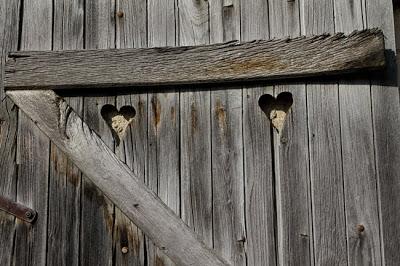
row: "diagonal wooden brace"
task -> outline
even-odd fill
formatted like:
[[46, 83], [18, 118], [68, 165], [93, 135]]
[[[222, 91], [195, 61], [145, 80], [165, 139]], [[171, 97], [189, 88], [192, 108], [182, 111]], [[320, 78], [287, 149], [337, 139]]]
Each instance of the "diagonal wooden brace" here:
[[34, 91], [18, 90], [8, 90], [7, 94], [37, 125], [91, 180], [94, 184], [122, 210], [136, 225], [142, 229], [163, 252], [179, 265], [230, 265], [205, 245], [192, 230], [141, 181], [132, 172], [106, 145], [66, 103], [62, 98], [58, 96], [51, 90], [38, 90]]

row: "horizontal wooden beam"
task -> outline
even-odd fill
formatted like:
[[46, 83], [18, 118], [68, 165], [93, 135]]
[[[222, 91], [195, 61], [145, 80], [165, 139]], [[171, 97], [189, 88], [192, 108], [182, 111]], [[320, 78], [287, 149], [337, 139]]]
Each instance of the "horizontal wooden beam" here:
[[384, 45], [384, 36], [380, 30], [371, 30], [357, 31], [347, 36], [343, 34], [330, 35], [263, 41], [255, 41], [243, 43], [233, 42], [222, 44], [204, 46], [128, 49], [28, 52], [18, 52], [10, 54], [5, 69], [5, 89], [57, 89], [90, 87], [94, 88], [105, 87], [149, 86], [187, 84], [239, 82], [294, 78], [334, 74], [349, 73], [362, 70], [383, 68], [385, 64]]
[[142, 229], [163, 252], [179, 265], [229, 265], [225, 261], [209, 249], [205, 245], [189, 227], [170, 209], [142, 182], [132, 172], [104, 143], [70, 107], [58, 96], [52, 90], [28, 91], [19, 90], [6, 92], [11, 98], [37, 125], [91, 180], [104, 194], [108, 197], [138, 226]]

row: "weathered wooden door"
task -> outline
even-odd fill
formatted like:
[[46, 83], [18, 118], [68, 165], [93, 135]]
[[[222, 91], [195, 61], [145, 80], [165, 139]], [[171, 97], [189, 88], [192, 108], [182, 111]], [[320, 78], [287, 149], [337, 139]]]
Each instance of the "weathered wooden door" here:
[[[215, 88], [171, 87], [161, 92], [147, 89], [132, 93], [128, 90], [103, 95], [97, 92], [83, 95], [78, 91], [63, 95], [75, 111], [128, 166], [213, 249], [235, 265], [396, 265], [400, 259], [398, 251], [400, 236], [399, 224], [400, 186], [398, 176], [400, 163], [399, 148], [400, 108], [398, 88], [393, 84], [395, 67], [391, 64], [382, 83], [365, 80], [310, 81], [242, 86], [236, 85]], [[395, 49], [391, 1], [385, 0], [334, 1], [228, 0], [142, 0], [126, 1], [38, 0], [34, 1], [2, 0], [0, 4], [0, 30], [3, 64], [7, 50], [27, 50], [144, 47], [193, 45], [238, 40], [247, 40], [316, 34], [326, 32], [350, 32], [356, 29], [378, 27], [384, 30], [388, 55]], [[32, 225], [0, 212], [0, 265], [32, 265], [167, 265], [172, 263], [109, 199], [102, 194], [36, 126], [23, 112], [17, 110], [10, 99], [3, 99], [0, 111], [0, 193], [37, 210], [39, 219]], [[271, 127], [269, 120], [259, 105], [259, 98], [266, 94], [276, 96], [283, 92], [291, 92], [293, 104], [286, 118], [285, 128], [279, 136]], [[102, 109], [107, 105], [119, 110], [124, 106], [134, 107], [135, 114], [123, 139], [118, 144]]]

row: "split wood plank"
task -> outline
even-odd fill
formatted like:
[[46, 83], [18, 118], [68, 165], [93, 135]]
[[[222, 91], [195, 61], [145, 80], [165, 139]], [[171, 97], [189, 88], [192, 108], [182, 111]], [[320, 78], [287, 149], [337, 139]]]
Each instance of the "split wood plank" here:
[[195, 233], [142, 182], [132, 173], [128, 166], [121, 162], [113, 152], [77, 115], [63, 100], [52, 91], [8, 91], [7, 95], [28, 114], [38, 127], [50, 137], [58, 147], [64, 151], [89, 178], [136, 224], [172, 259], [178, 264], [187, 265], [228, 265], [225, 261], [208, 249], [198, 238]]
[[[180, 135], [179, 93], [178, 89], [172, 88], [168, 91], [150, 91], [148, 95], [148, 155], [147, 159], [148, 163], [148, 170], [146, 180], [149, 187], [159, 196], [161, 200], [180, 217]], [[149, 0], [147, 9], [148, 13], [148, 26], [147, 30], [148, 42], [148, 47], [162, 46], [175, 46], [177, 43], [177, 17], [178, 9], [176, 0]], [[155, 247], [152, 241], [147, 241], [147, 257], [149, 265], [161, 265], [170, 266], [175, 264], [162, 251], [161, 247]]]
[[[263, 41], [256, 41], [239, 44], [235, 42], [205, 46], [129, 49], [35, 52], [17, 52], [9, 54], [10, 60], [6, 63], [5, 87], [11, 89], [43, 89], [130, 86], [186, 84], [233, 82], [305, 77], [319, 75], [340, 74], [369, 69], [378, 69], [384, 67], [385, 63], [383, 34], [377, 29], [354, 32], [346, 37], [342, 34]], [[94, 34], [89, 27], [86, 32], [89, 37]], [[92, 48], [99, 47], [93, 44]], [[107, 29], [107, 25], [102, 25]]]
[[[48, 190], [49, 168], [50, 142], [46, 135], [38, 129], [28, 116], [19, 110], [18, 117], [17, 153], [16, 158], [18, 166], [17, 191], [17, 202], [25, 205], [33, 209], [37, 210], [37, 218], [34, 225], [29, 225], [16, 219], [16, 230], [14, 246], [13, 263], [16, 265], [46, 265], [48, 206]], [[23, 13], [22, 23], [20, 45], [22, 50], [50, 50], [52, 47], [52, 9], [53, 5], [51, 0], [45, 0], [43, 1], [24, 1], [22, 8], [27, 11]]]
[[[339, 100], [341, 131], [342, 152], [345, 204], [346, 226], [348, 257], [348, 265], [382, 265], [382, 260], [380, 226], [376, 173], [373, 124], [370, 81], [357, 79], [357, 80], [339, 82]], [[334, 18], [337, 31], [349, 32], [366, 27], [367, 17], [365, 5], [366, 1], [358, 0], [353, 3], [342, 1], [340, 5], [335, 5], [335, 14], [342, 14]]]
[[[148, 100], [147, 93], [142, 94], [120, 95], [116, 96], [116, 107], [119, 111], [123, 106], [131, 106], [135, 108], [136, 114], [133, 121], [128, 127], [125, 137], [122, 139], [120, 144], [115, 146], [115, 152], [121, 160], [128, 165], [128, 166], [141, 181], [145, 182], [147, 171], [147, 160], [148, 156], [147, 151], [147, 127], [148, 117], [147, 110]], [[147, 8], [145, 0], [116, 0], [116, 49], [124, 48], [147, 47], [147, 27], [146, 23], [147, 15]], [[114, 233], [114, 265], [134, 265], [139, 266], [146, 265], [145, 237], [143, 232], [133, 223], [117, 207], [115, 210]]]
[[[211, 131], [210, 90], [205, 88], [199, 89], [192, 85], [182, 88], [180, 92], [181, 134], [181, 190], [182, 218], [203, 240], [208, 247], [213, 248], [213, 205], [212, 201], [213, 197], [211, 155]], [[209, 4], [207, 1], [183, 0], [179, 0], [179, 35], [180, 45], [199, 45], [208, 44], [210, 40], [209, 23], [210, 18], [209, 9]]]
[[[19, 22], [19, 0], [0, 0], [0, 40], [2, 40], [0, 43], [0, 195], [4, 196], [15, 201], [16, 197], [17, 167], [15, 159], [17, 146], [16, 140], [17, 138], [17, 129], [18, 111], [13, 102], [7, 98], [3, 89], [3, 74], [6, 57], [8, 51], [17, 49], [18, 42]], [[13, 245], [15, 230], [15, 217], [5, 212], [0, 211], [0, 265], [12, 265], [13, 251]]]
[[400, 98], [398, 84], [399, 75], [398, 77], [399, 64], [396, 65], [396, 48], [395, 35], [393, 12], [393, 6], [391, 0], [366, 0], [366, 13], [367, 27], [373, 26], [377, 26], [381, 28], [385, 35], [385, 41], [387, 44], [387, 64], [386, 73], [374, 81], [373, 80], [371, 88], [372, 94], [372, 112], [374, 136], [377, 184], [379, 194], [380, 214], [380, 227], [382, 246], [382, 265], [396, 265], [400, 260], [399, 244], [400, 242], [400, 225], [398, 221], [400, 220], [400, 180], [399, 176], [400, 170], [400, 135], [399, 131], [400, 127]]
[[[259, 98], [263, 95], [268, 94], [273, 95], [273, 86], [266, 86], [256, 87], [252, 86], [243, 88], [243, 134], [244, 144], [245, 196], [246, 226], [246, 249], [247, 265], [251, 266], [264, 265], [277, 265], [276, 246], [276, 215], [275, 192], [275, 176], [273, 162], [272, 130], [270, 121], [259, 106]], [[251, 1], [241, 1], [241, 41], [250, 41], [256, 39], [269, 39], [269, 21], [268, 2], [263, 0], [255, 0]]]
[[[213, 216], [213, 228], [214, 248], [221, 253], [223, 257], [231, 261], [235, 265], [246, 265], [245, 242], [246, 242], [244, 196], [244, 172], [242, 116], [242, 89], [236, 86], [222, 89], [216, 88], [211, 91], [211, 140], [212, 144], [211, 153], [212, 162]], [[213, 0], [209, 0], [210, 20], [210, 41], [213, 43], [230, 41], [236, 39], [240, 39], [240, 0], [227, 1]]]
[[[115, 212], [115, 206], [93, 183], [85, 174], [82, 178], [81, 221], [80, 252], [81, 256], [80, 261], [82, 265], [96, 265], [99, 261], [104, 265], [112, 265], [113, 261], [113, 232]], [[115, 47], [115, 1], [103, 0], [97, 1], [87, 1], [84, 6], [85, 20], [85, 49], [103, 49]], [[114, 150], [114, 140], [111, 131], [101, 115], [101, 109], [103, 105], [110, 104], [115, 105], [116, 97], [112, 96], [92, 95], [84, 98], [83, 115], [83, 119], [88, 125], [93, 130], [99, 135], [104, 143], [112, 150]]]
[[[79, 265], [80, 241], [81, 211], [81, 173], [77, 167], [69, 160], [65, 154], [51, 142], [50, 153], [49, 201], [47, 239], [48, 243], [47, 248], [47, 265]], [[53, 32], [53, 49], [59, 50], [64, 49], [83, 49], [83, 33], [84, 25], [83, 2], [79, 0], [55, 0], [53, 12], [54, 19]], [[83, 109], [83, 97], [64, 98], [77, 114], [82, 115]]]
[[[342, 167], [340, 128], [340, 117], [338, 97], [338, 82], [326, 83], [317, 81], [306, 85], [307, 99], [307, 114], [310, 174], [310, 185], [313, 234], [313, 255], [315, 265], [347, 265], [346, 230]], [[318, 34], [326, 32], [334, 33], [335, 29], [334, 12], [334, 1], [324, 0], [317, 3], [311, 0], [304, 0], [302, 19], [305, 23], [302, 30], [305, 35]]]

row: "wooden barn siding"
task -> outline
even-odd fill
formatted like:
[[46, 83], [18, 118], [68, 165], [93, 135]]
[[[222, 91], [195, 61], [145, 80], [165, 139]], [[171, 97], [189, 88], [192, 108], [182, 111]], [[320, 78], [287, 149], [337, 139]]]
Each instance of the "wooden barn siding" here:
[[[395, 79], [395, 66], [387, 71], [387, 83], [372, 83], [360, 80], [305, 84], [280, 84], [260, 87], [197, 89], [189, 86], [178, 90], [172, 88], [163, 93], [144, 93], [116, 96], [89, 95], [68, 98], [70, 103], [132, 169], [211, 246], [236, 265], [396, 265], [400, 259], [399, 247], [400, 237], [400, 180], [399, 176], [400, 116], [399, 89], [390, 82]], [[390, 0], [293, 1], [185, 0], [134, 0], [98, 1], [68, 0], [42, 1], [0, 0], [0, 33], [2, 66], [8, 50], [23, 49], [54, 49], [138, 47], [213, 43], [235, 39], [246, 40], [331, 32], [347, 32], [368, 27], [380, 27], [385, 31], [387, 49], [395, 50], [392, 5]], [[165, 265], [173, 264], [106, 198], [68, 160], [34, 125], [25, 115], [19, 112], [1, 90], [0, 127], [0, 192], [38, 210], [39, 218], [32, 227], [0, 211], [0, 264], [61, 265]], [[263, 93], [276, 94], [282, 91], [293, 92], [294, 104], [281, 137], [271, 130], [269, 122], [258, 106], [258, 99]], [[134, 106], [137, 113], [124, 141], [117, 147], [99, 111], [105, 103]], [[364, 232], [357, 231], [358, 225], [364, 225]], [[120, 252], [124, 246], [128, 248], [127, 255]]]

